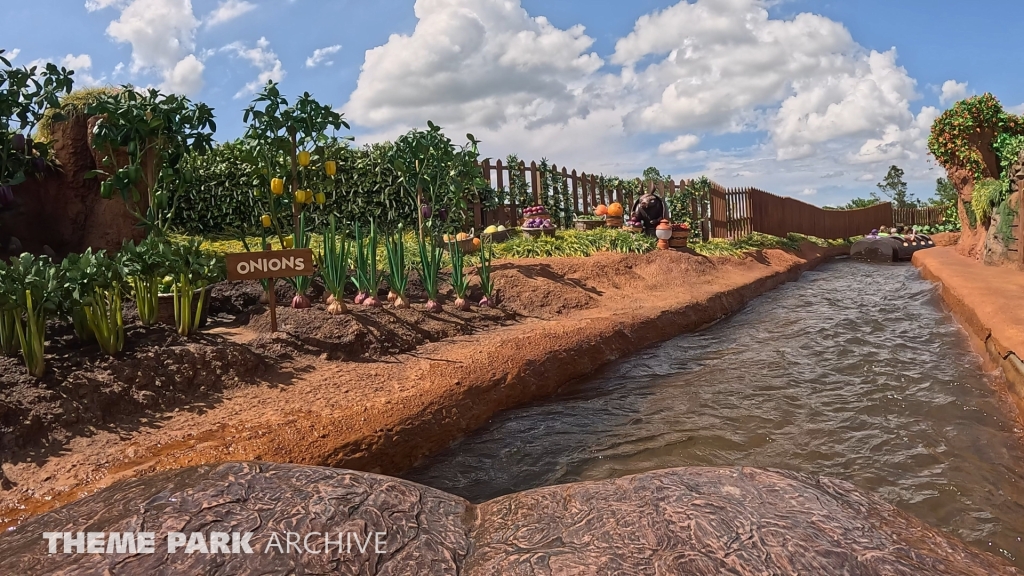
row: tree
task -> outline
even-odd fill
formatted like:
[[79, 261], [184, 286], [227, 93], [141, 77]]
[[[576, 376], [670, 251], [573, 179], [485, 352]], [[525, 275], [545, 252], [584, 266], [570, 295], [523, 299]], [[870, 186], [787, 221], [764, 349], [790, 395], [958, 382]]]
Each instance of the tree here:
[[958, 198], [958, 193], [951, 181], [946, 178], [937, 178], [936, 185], [935, 197], [929, 201], [932, 206], [941, 206], [956, 205]]
[[893, 202], [895, 208], [913, 208], [917, 206], [917, 202], [912, 196], [908, 195], [907, 189], [907, 185], [903, 178], [905, 174], [903, 170], [896, 165], [892, 165], [884, 179], [883, 182], [876, 184], [880, 191]]

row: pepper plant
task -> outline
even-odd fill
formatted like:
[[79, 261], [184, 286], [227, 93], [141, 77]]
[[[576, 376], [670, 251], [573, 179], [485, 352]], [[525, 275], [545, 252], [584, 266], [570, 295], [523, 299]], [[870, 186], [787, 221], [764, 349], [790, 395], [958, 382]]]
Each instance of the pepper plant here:
[[18, 305], [13, 283], [8, 284], [9, 271], [6, 263], [0, 260], [0, 354], [7, 356], [13, 356], [19, 352], [20, 348], [16, 326], [16, 320], [18, 313]]
[[349, 277], [349, 251], [350, 243], [344, 231], [339, 234], [336, 217], [332, 215], [330, 219], [330, 225], [324, 232], [324, 238], [319, 258], [319, 267], [325, 286], [330, 294], [328, 301], [327, 312], [333, 315], [343, 314], [348, 311], [343, 300], [345, 287]]
[[46, 369], [44, 353], [47, 320], [53, 317], [57, 312], [60, 304], [61, 290], [61, 276], [59, 268], [46, 256], [37, 257], [25, 252], [19, 257], [11, 259], [11, 263], [0, 279], [6, 298], [13, 302], [15, 329], [24, 362], [29, 374], [37, 378], [42, 377]]
[[130, 241], [125, 241], [118, 256], [118, 262], [131, 289], [131, 294], [136, 304], [141, 323], [146, 326], [155, 324], [158, 318], [160, 290], [164, 277], [168, 275], [169, 267], [164, 248], [165, 240], [157, 236], [149, 236], [138, 245]]
[[[321, 104], [307, 92], [290, 105], [275, 82], [269, 82], [244, 111], [243, 120], [248, 125], [244, 138], [250, 145], [249, 163], [254, 176], [253, 185], [274, 231], [283, 245], [288, 228], [297, 229], [300, 224], [299, 218], [305, 204], [312, 204], [317, 194], [300, 187], [300, 169], [322, 167], [324, 173], [331, 177], [336, 168], [325, 156], [325, 150], [331, 140], [327, 133], [329, 129], [338, 130], [349, 127], [342, 114], [337, 112], [329, 105]], [[311, 172], [301, 175], [311, 181], [319, 175]], [[289, 183], [287, 196], [285, 182], [286, 177]], [[291, 219], [287, 219], [289, 203]]]
[[93, 130], [93, 146], [102, 156], [99, 169], [90, 173], [89, 177], [102, 177], [101, 196], [109, 199], [116, 193], [120, 195], [129, 211], [149, 232], [164, 233], [172, 220], [180, 194], [193, 183], [191, 170], [180, 167], [188, 154], [204, 154], [213, 147], [213, 135], [216, 130], [213, 109], [202, 103], [194, 103], [184, 96], [164, 93], [152, 88], [141, 92], [126, 84], [119, 91], [104, 95], [86, 108], [87, 114], [99, 117]]
[[[48, 62], [40, 71], [38, 66], [15, 68], [4, 55], [7, 51], [0, 49], [0, 109], [0, 208], [13, 201], [12, 187], [25, 181], [29, 174], [42, 172], [50, 152], [49, 143], [35, 141], [28, 136], [43, 117], [46, 108], [59, 109], [61, 94], [71, 93], [74, 72]], [[54, 118], [60, 120], [60, 115], [55, 113]]]

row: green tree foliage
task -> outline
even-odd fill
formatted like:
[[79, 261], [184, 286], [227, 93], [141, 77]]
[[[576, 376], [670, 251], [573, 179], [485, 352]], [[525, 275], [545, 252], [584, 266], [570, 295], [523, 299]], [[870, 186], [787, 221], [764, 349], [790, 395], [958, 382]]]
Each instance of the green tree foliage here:
[[935, 196], [928, 202], [934, 206], [941, 206], [956, 205], [958, 198], [958, 194], [952, 182], [946, 178], [937, 178], [936, 185]]
[[896, 165], [892, 165], [882, 182], [877, 184], [877, 186], [881, 193], [891, 200], [895, 208], [914, 208], [919, 205], [912, 195], [908, 195], [907, 184], [904, 179], [905, 172]]

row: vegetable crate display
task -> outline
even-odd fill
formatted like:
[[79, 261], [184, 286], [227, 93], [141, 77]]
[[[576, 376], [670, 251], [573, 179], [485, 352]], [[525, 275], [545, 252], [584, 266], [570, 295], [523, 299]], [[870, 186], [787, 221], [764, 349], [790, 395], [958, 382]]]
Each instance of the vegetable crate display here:
[[607, 225], [604, 219], [599, 217], [579, 217], [575, 222], [575, 229], [582, 231], [598, 229]]
[[454, 236], [444, 235], [437, 240], [446, 251], [450, 251], [450, 245], [455, 244], [463, 254], [471, 254], [478, 251], [482, 241], [471, 234], [464, 233], [460, 233]]
[[689, 225], [683, 224], [674, 224], [672, 227], [672, 236], [669, 242], [669, 247], [674, 249], [681, 250], [687, 248], [688, 240], [690, 233]]
[[527, 228], [523, 227], [522, 231], [525, 236], [532, 238], [536, 238], [544, 236], [555, 237], [556, 235], [556, 230], [554, 227], [548, 228]]

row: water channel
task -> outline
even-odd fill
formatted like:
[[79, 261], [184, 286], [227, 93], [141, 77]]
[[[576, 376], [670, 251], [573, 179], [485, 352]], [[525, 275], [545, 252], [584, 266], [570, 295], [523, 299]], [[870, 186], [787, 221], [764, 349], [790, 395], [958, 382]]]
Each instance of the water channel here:
[[1024, 441], [1011, 409], [996, 393], [995, 375], [986, 373], [966, 334], [942, 308], [934, 286], [921, 278], [913, 266], [836, 261], [757, 299], [741, 312], [700, 333], [682, 336], [618, 363], [564, 389], [556, 398], [500, 414], [487, 426], [407, 474], [406, 478], [480, 502], [508, 493], [554, 484], [612, 478], [658, 469], [686, 466], [747, 466], [790, 469], [847, 480], [939, 528], [1024, 567]]

